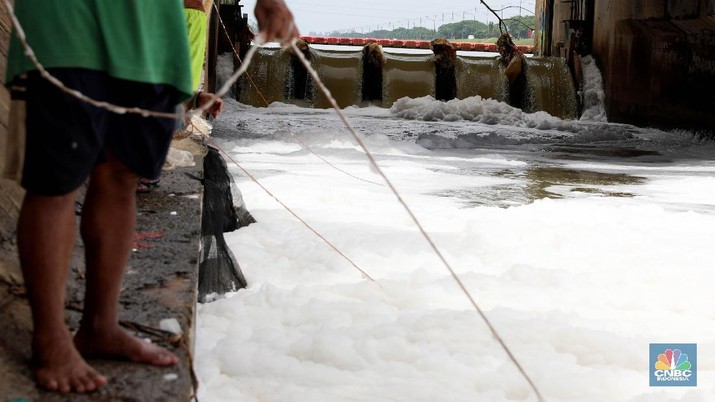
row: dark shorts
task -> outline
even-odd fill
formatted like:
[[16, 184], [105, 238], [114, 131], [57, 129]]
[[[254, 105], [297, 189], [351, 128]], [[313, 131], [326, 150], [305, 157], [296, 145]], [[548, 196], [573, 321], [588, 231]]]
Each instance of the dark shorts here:
[[[90, 175], [94, 167], [106, 161], [109, 152], [139, 176], [152, 179], [159, 177], [176, 125], [175, 119], [149, 117], [133, 114], [117, 114], [85, 103], [61, 91], [36, 72], [30, 72], [26, 82], [26, 140], [25, 161], [21, 185], [29, 192], [41, 195], [64, 195], [78, 188]], [[49, 71], [69, 88], [75, 89], [94, 99], [128, 107], [138, 107], [159, 112], [174, 113], [179, 102], [177, 92], [172, 86], [142, 83], [114, 78], [103, 72], [84, 69], [50, 69]]]

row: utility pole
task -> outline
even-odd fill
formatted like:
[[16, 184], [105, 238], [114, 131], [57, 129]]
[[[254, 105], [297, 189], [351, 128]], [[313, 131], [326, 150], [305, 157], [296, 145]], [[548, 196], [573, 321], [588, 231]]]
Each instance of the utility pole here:
[[437, 15], [436, 14], [434, 19], [430, 17], [424, 17], [431, 20], [432, 20], [433, 24], [433, 30], [435, 34], [435, 36], [437, 35], [436, 24]]

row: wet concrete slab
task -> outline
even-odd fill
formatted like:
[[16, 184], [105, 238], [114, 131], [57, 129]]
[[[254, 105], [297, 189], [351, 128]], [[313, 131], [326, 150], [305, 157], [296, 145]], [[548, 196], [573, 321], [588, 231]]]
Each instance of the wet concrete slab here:
[[[168, 348], [180, 357], [180, 364], [170, 368], [159, 368], [128, 362], [89, 360], [91, 364], [109, 378], [109, 383], [99, 391], [86, 395], [61, 395], [37, 389], [29, 365], [30, 358], [31, 316], [23, 285], [16, 253], [12, 244], [0, 245], [0, 401], [189, 401], [194, 393], [194, 379], [192, 361], [199, 254], [202, 185], [186, 173], [201, 178], [201, 160], [197, 157], [197, 166], [164, 172], [158, 187], [149, 193], [138, 195], [137, 233], [133, 252], [126, 271], [120, 303], [120, 318], [126, 328], [155, 343]], [[81, 313], [85, 281], [82, 243], [78, 240], [67, 289], [66, 320], [71, 330], [77, 329]], [[179, 322], [183, 333], [179, 336], [161, 330], [161, 320], [174, 318]]]

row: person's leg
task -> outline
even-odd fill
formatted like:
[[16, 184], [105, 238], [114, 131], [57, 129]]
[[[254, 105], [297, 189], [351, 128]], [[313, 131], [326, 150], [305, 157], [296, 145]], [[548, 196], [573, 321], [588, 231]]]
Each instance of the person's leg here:
[[[97, 140], [87, 116], [94, 112], [71, 100], [35, 72], [27, 75], [26, 91], [19, 91], [14, 95], [26, 99], [27, 114], [25, 120], [26, 134], [25, 162], [23, 167], [22, 184], [26, 191], [18, 222], [18, 248], [23, 275], [32, 312], [34, 330], [32, 340], [33, 370], [40, 387], [62, 392], [89, 392], [105, 384], [107, 379], [100, 375], [85, 362], [74, 346], [71, 334], [65, 323], [65, 302], [66, 282], [75, 245], [76, 231], [75, 204], [78, 189], [90, 172], [97, 154]], [[94, 88], [98, 86], [85, 84], [94, 82], [92, 74], [75, 70], [54, 69], [53, 74], [74, 88]]]
[[75, 344], [82, 355], [88, 357], [118, 358], [161, 366], [177, 364], [178, 359], [167, 350], [145, 342], [131, 335], [118, 325], [118, 304], [123, 274], [129, 257], [135, 228], [136, 203], [135, 196], [138, 176], [116, 158], [110, 155], [108, 161], [97, 166], [92, 173], [88, 190], [85, 200], [81, 224], [81, 234], [84, 241], [86, 253], [87, 277], [84, 313], [79, 330], [75, 336]]
[[58, 196], [44, 196], [27, 193], [23, 203], [18, 221], [18, 246], [23, 275], [32, 312], [34, 330], [32, 342], [35, 375], [39, 385], [45, 388], [62, 392], [87, 392], [92, 391], [105, 384], [107, 379], [99, 374], [84, 361], [73, 345], [72, 337], [64, 321], [65, 295], [66, 281], [75, 244], [75, 235], [76, 229], [74, 205], [77, 191], [74, 191], [66, 195]]

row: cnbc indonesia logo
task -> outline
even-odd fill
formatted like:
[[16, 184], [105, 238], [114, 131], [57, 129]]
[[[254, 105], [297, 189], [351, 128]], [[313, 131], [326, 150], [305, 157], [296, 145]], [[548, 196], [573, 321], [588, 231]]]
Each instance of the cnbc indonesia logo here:
[[696, 344], [650, 344], [651, 366], [650, 386], [697, 386], [697, 373], [696, 369], [697, 355]]

